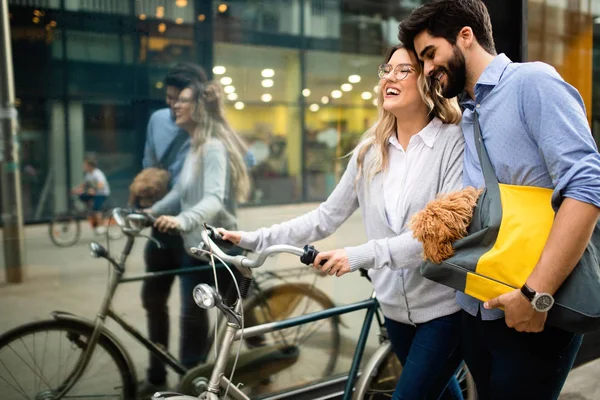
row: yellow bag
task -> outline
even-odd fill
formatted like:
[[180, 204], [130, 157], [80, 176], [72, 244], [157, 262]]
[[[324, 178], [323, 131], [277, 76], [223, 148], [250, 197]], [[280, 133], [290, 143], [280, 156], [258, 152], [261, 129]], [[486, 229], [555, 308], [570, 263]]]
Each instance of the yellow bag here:
[[[553, 189], [502, 184], [498, 181], [482, 139], [477, 111], [474, 115], [474, 131], [475, 141], [486, 185], [484, 192], [479, 197], [467, 235], [453, 244], [455, 251], [453, 256], [439, 264], [426, 261], [421, 268], [422, 276], [454, 288], [482, 301], [488, 300], [521, 287], [532, 272], [544, 248], [552, 226], [555, 214], [551, 204]], [[554, 296], [556, 302], [549, 313], [547, 322], [571, 332], [584, 333], [600, 328], [600, 266], [599, 261], [600, 227], [597, 223], [582, 259]]]

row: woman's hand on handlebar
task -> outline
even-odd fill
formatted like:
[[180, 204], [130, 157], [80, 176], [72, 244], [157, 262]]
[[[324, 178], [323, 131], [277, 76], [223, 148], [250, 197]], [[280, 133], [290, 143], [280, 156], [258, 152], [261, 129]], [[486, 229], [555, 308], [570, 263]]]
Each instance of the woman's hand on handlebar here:
[[241, 239], [241, 232], [237, 231], [230, 231], [226, 230], [223, 228], [217, 228], [217, 232], [221, 235], [223, 240], [226, 240], [231, 242], [236, 245], [240, 243]]
[[161, 232], [174, 232], [181, 231], [181, 226], [175, 217], [163, 215], [157, 218], [153, 226]]
[[[335, 275], [339, 277], [351, 271], [348, 258], [345, 248], [325, 252], [321, 252], [316, 256], [313, 264], [314, 268], [318, 269], [322, 272], [330, 275], [331, 276]], [[322, 265], [320, 264], [324, 261], [326, 262]]]

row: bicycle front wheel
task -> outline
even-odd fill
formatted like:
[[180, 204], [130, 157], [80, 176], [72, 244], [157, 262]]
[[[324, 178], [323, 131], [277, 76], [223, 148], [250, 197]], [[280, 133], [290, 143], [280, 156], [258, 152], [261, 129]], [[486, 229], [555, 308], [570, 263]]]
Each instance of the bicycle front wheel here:
[[73, 215], [69, 213], [65, 213], [54, 217], [49, 224], [49, 235], [52, 242], [59, 247], [68, 247], [74, 245], [79, 240], [81, 233], [80, 221]]
[[[244, 341], [247, 347], [283, 344], [296, 348], [299, 354], [296, 362], [270, 378], [267, 382], [262, 382], [268, 385], [258, 391], [270, 391], [281, 390], [314, 381], [332, 374], [339, 354], [340, 347], [339, 316], [327, 319], [311, 322], [295, 327], [269, 333], [259, 337], [250, 338]], [[312, 285], [300, 283], [290, 283], [275, 286], [259, 292], [244, 304], [244, 311], [246, 327], [270, 322], [279, 321], [331, 308], [335, 305], [327, 295]]]
[[87, 399], [93, 398], [135, 400], [136, 387], [135, 371], [130, 370], [126, 359], [119, 348], [106, 335], [101, 335], [91, 358], [84, 372], [69, 391], [63, 397], [58, 397], [74, 374], [77, 363], [90, 342], [92, 328], [85, 324], [74, 321], [58, 320], [48, 320], [22, 325], [0, 336], [0, 391], [3, 399], [55, 400], [61, 398], [70, 398]]
[[[360, 380], [356, 386], [356, 392], [353, 399], [370, 400], [382, 400], [391, 399], [402, 371], [402, 366], [392, 349], [388, 341], [384, 346], [387, 347], [378, 355], [376, 360], [370, 361]], [[456, 374], [464, 400], [476, 400], [477, 396], [474, 381], [464, 362]]]

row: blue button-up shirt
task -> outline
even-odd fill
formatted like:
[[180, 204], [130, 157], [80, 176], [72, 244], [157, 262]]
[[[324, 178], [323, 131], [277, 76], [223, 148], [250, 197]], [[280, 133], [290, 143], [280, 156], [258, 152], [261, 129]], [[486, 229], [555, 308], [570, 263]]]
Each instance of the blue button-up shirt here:
[[155, 167], [159, 167], [169, 170], [171, 177], [170, 186], [173, 187], [181, 171], [186, 156], [190, 146], [190, 136], [186, 131], [178, 127], [174, 122], [169, 108], [164, 108], [153, 113], [147, 126], [147, 134], [143, 162], [143, 168]]
[[[568, 197], [600, 207], [600, 156], [590, 131], [583, 101], [577, 90], [563, 80], [552, 66], [539, 62], [525, 63], [513, 63], [504, 54], [500, 54], [485, 69], [474, 87], [475, 100], [468, 97], [462, 103], [465, 108], [461, 125], [465, 139], [464, 168], [463, 180], [465, 186], [485, 187], [484, 180], [474, 141], [473, 112], [478, 112], [484, 142], [499, 181], [506, 184], [554, 188], [553, 207], [557, 210], [563, 198]], [[474, 316], [481, 310], [483, 320], [503, 318], [503, 310], [485, 310], [481, 302], [458, 291], [457, 300], [463, 309]]]

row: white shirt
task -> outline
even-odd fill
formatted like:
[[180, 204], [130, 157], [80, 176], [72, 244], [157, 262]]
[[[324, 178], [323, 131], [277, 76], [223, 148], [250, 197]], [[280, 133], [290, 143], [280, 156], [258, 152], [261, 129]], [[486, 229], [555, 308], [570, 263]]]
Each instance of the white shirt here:
[[[102, 195], [106, 196], [110, 195], [110, 187], [106, 178], [103, 172], [97, 168], [90, 173], [86, 173], [85, 176], [84, 181], [96, 190], [96, 195]], [[103, 184], [102, 189], [98, 188], [99, 184]]]
[[398, 141], [396, 135], [390, 136], [388, 148], [388, 167], [385, 173], [384, 188], [384, 201], [387, 220], [391, 228], [398, 233], [411, 216], [406, 215], [406, 199], [414, 187], [419, 184], [419, 176], [427, 171], [428, 159], [434, 143], [443, 125], [441, 119], [435, 118], [418, 133], [412, 136], [405, 151]]

